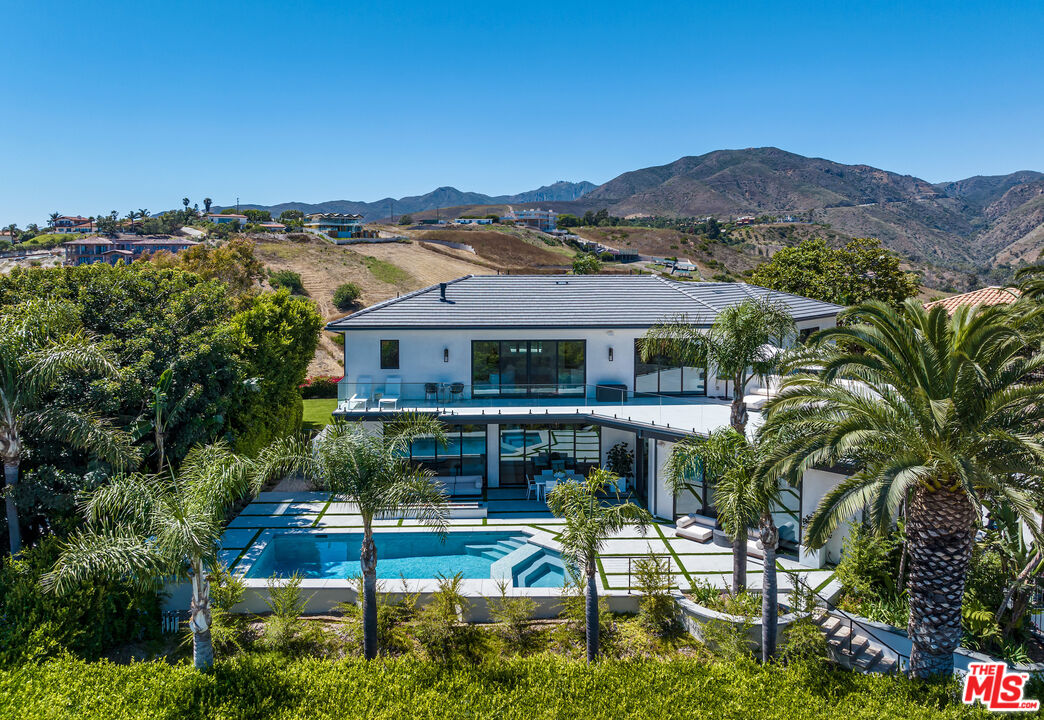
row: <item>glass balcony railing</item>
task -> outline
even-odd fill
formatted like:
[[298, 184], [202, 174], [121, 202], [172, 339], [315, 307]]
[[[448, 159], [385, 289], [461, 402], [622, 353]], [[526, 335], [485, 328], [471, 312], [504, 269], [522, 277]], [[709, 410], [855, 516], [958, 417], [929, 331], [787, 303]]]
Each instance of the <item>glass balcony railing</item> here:
[[588, 414], [699, 431], [706, 425], [728, 424], [728, 404], [701, 394], [673, 395], [638, 393], [616, 384], [592, 385], [531, 385], [491, 386], [438, 382], [347, 382], [343, 380], [338, 385], [338, 411], [349, 415], [404, 411], [436, 412], [450, 414], [500, 414], [509, 415], [546, 414]]

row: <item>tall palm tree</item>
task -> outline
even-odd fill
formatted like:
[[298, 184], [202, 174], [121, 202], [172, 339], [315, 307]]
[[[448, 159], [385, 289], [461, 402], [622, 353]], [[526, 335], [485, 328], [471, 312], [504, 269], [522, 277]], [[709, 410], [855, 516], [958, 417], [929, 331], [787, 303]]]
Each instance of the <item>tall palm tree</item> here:
[[182, 200], [184, 208], [187, 211], [190, 204], [190, 198], [186, 197], [185, 196]]
[[732, 595], [737, 595], [746, 589], [747, 542], [750, 528], [757, 525], [764, 554], [764, 571], [762, 581], [762, 659], [766, 662], [775, 655], [777, 640], [778, 590], [775, 560], [779, 534], [772, 513], [782, 506], [780, 478], [766, 469], [763, 459], [767, 441], [760, 433], [752, 442], [730, 427], [717, 430], [708, 437], [690, 436], [675, 444], [665, 466], [666, 482], [676, 495], [698, 478], [714, 481], [714, 502], [722, 528], [732, 541], [733, 547]]
[[560, 482], [547, 496], [548, 509], [556, 516], [565, 519], [566, 523], [558, 538], [565, 558], [585, 577], [586, 650], [588, 662], [595, 662], [599, 652], [599, 621], [597, 575], [597, 555], [605, 540], [622, 530], [628, 523], [636, 524], [643, 535], [651, 519], [647, 511], [632, 502], [614, 503], [603, 502], [601, 497], [616, 492], [618, 476], [603, 468], [594, 468], [584, 482]]
[[[51, 393], [64, 376], [71, 373], [88, 373], [114, 377], [118, 371], [112, 359], [94, 340], [79, 327], [75, 309], [48, 300], [32, 299], [15, 310], [0, 314], [0, 452], [7, 486], [12, 487], [18, 482], [20, 464], [26, 450], [25, 441], [27, 435], [54, 440], [75, 449], [85, 451], [119, 467], [137, 463], [137, 453], [128, 434], [112, 426], [85, 406], [59, 406], [52, 402]], [[14, 495], [9, 491], [5, 495], [11, 553], [17, 553], [21, 547], [19, 519]]]
[[954, 651], [961, 636], [961, 607], [982, 495], [1000, 497], [1027, 521], [1033, 516], [1032, 485], [1044, 476], [1044, 450], [1038, 436], [1044, 425], [1044, 385], [1026, 380], [1044, 365], [1039, 338], [1017, 314], [1002, 307], [958, 309], [949, 319], [941, 306], [928, 311], [911, 299], [899, 311], [875, 301], [848, 310], [846, 326], [822, 331], [812, 338], [819, 372], [799, 371], [789, 377], [778, 395], [767, 406], [766, 431], [779, 433], [780, 441], [768, 460], [775, 471], [791, 476], [813, 466], [852, 462], [858, 470], [824, 497], [807, 527], [806, 544], [820, 548], [843, 522], [865, 507], [876, 530], [887, 533], [901, 504], [905, 501], [910, 611], [908, 627], [913, 646], [909, 670], [915, 678], [952, 673]]
[[650, 362], [660, 358], [689, 367], [713, 367], [718, 376], [732, 383], [734, 393], [731, 405], [730, 425], [740, 433], [744, 434], [748, 415], [744, 395], [747, 384], [755, 378], [763, 379], [777, 367], [777, 356], [765, 347], [781, 342], [794, 333], [794, 321], [783, 307], [765, 299], [752, 299], [720, 311], [709, 330], [702, 328], [683, 315], [652, 327], [641, 340], [639, 350], [643, 361]]
[[52, 212], [49, 217], [51, 230], [55, 230], [57, 226], [57, 221], [61, 216], [59, 212]]
[[145, 220], [149, 217], [149, 211], [143, 208], [138, 210], [138, 215], [140, 219]]
[[294, 468], [302, 452], [293, 440], [273, 442], [253, 459], [238, 455], [224, 442], [195, 448], [187, 454], [176, 475], [121, 475], [92, 493], [84, 504], [88, 524], [65, 541], [54, 570], [43, 578], [44, 588], [64, 594], [93, 579], [130, 578], [147, 587], [171, 576], [191, 582], [190, 628], [193, 634], [194, 665], [199, 670], [213, 665], [214, 657], [211, 635], [210, 577], [218, 568], [219, 543], [228, 513], [236, 502]]
[[203, 201], [204, 203], [205, 213], [209, 215], [212, 202], [212, 198], [207, 197]]
[[415, 511], [419, 520], [443, 536], [446, 530], [446, 495], [433, 480], [433, 473], [428, 469], [413, 464], [408, 460], [411, 442], [423, 437], [445, 444], [445, 430], [435, 417], [410, 414], [393, 423], [386, 423], [382, 433], [375, 433], [361, 424], [338, 422], [327, 427], [314, 441], [313, 451], [304, 463], [305, 474], [340, 500], [356, 505], [363, 521], [363, 539], [360, 552], [361, 571], [363, 579], [363, 635], [364, 655], [368, 660], [377, 657], [377, 550], [373, 533], [373, 520], [381, 515], [395, 515]]

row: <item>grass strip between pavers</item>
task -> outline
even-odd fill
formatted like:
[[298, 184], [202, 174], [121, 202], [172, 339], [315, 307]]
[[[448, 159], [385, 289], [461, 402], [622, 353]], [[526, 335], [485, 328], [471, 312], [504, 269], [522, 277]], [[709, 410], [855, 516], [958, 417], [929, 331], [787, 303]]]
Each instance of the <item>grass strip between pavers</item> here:
[[657, 532], [684, 576], [691, 586], [692, 579], [688, 571], [685, 567], [680, 558], [674, 550], [668, 539], [664, 534], [659, 525], [656, 525]]
[[605, 572], [601, 562], [600, 558], [596, 557], [596, 564], [604, 589], [610, 589], [608, 578]]

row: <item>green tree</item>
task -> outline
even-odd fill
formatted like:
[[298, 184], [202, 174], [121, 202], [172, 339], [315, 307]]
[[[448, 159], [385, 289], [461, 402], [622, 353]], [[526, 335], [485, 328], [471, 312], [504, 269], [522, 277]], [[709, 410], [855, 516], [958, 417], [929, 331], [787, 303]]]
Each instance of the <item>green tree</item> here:
[[675, 494], [684, 491], [696, 477], [713, 484], [714, 505], [722, 528], [733, 542], [733, 568], [732, 593], [735, 597], [746, 589], [747, 546], [750, 527], [758, 526], [764, 553], [764, 571], [762, 581], [762, 660], [767, 663], [776, 653], [778, 627], [778, 591], [775, 557], [779, 536], [772, 514], [775, 509], [782, 506], [779, 479], [766, 470], [763, 460], [762, 437], [752, 442], [731, 427], [717, 430], [708, 437], [688, 436], [674, 446], [665, 467], [666, 481]]
[[647, 512], [632, 502], [604, 502], [601, 498], [615, 492], [618, 476], [600, 467], [592, 470], [583, 482], [560, 482], [547, 496], [548, 509], [557, 517], [563, 518], [566, 522], [558, 537], [563, 556], [585, 577], [586, 650], [588, 662], [595, 662], [599, 653], [599, 631], [597, 555], [605, 540], [622, 530], [629, 522], [635, 524], [643, 535], [651, 519]]
[[557, 216], [556, 223], [557, 227], [564, 228], [578, 227], [581, 223], [581, 219], [574, 215], [566, 213]]
[[194, 273], [207, 280], [218, 280], [224, 283], [232, 293], [239, 295], [249, 292], [264, 277], [265, 267], [254, 255], [254, 244], [245, 238], [236, 238], [217, 247], [204, 244], [199, 244], [176, 253], [162, 252], [151, 255], [149, 259], [154, 266], [162, 268], [178, 268]]
[[154, 388], [148, 405], [140, 417], [134, 429], [137, 439], [146, 436], [151, 433], [153, 437], [154, 450], [156, 457], [156, 473], [163, 473], [165, 463], [165, 440], [171, 424], [179, 420], [187, 404], [199, 390], [198, 386], [189, 389], [178, 397], [173, 394], [173, 368], [168, 367], [160, 375]]
[[[806, 545], [819, 548], [842, 523], [866, 506], [871, 524], [880, 534], [888, 531], [901, 504], [905, 502], [910, 606], [911, 674], [921, 678], [952, 673], [954, 651], [961, 637], [961, 608], [981, 500], [986, 494], [1002, 498], [1036, 531], [1031, 489], [1044, 475], [1044, 455], [1038, 439], [1044, 420], [1044, 385], [1031, 378], [1044, 364], [1039, 338], [1018, 315], [1002, 307], [958, 308], [950, 319], [940, 306], [927, 313], [920, 303], [909, 299], [899, 311], [881, 302], [863, 303], [846, 314], [847, 325], [818, 333], [804, 363], [796, 359], [780, 392], [767, 406], [766, 430], [782, 440], [768, 458], [774, 470], [789, 477], [813, 466], [848, 462], [859, 469], [824, 497], [806, 530]], [[801, 370], [811, 360], [820, 372]]]
[[573, 273], [579, 275], [596, 274], [602, 270], [602, 264], [596, 255], [588, 253], [579, 253], [573, 258], [572, 265], [572, 269]]
[[404, 226], [413, 224], [413, 217], [409, 214], [405, 214], [400, 217], [398, 223], [400, 226]]
[[213, 666], [214, 654], [211, 636], [210, 578], [219, 572], [218, 552], [225, 519], [236, 502], [292, 469], [302, 452], [291, 440], [271, 445], [253, 459], [235, 454], [225, 442], [195, 448], [188, 453], [175, 475], [121, 475], [91, 494], [85, 505], [87, 525], [63, 543], [63, 551], [53, 571], [44, 577], [44, 588], [63, 593], [74, 591], [80, 584], [97, 579], [110, 581], [130, 576], [143, 585], [153, 586], [171, 576], [191, 583], [190, 628], [193, 634], [194, 665], [199, 670]]
[[651, 362], [660, 359], [687, 367], [712, 367], [719, 377], [733, 384], [730, 425], [744, 436], [748, 414], [744, 394], [748, 383], [755, 378], [765, 379], [778, 365], [777, 355], [766, 354], [764, 345], [782, 345], [794, 332], [793, 319], [783, 307], [765, 299], [752, 299], [720, 311], [708, 332], [682, 316], [652, 327], [640, 341], [639, 348], [643, 362]]
[[446, 525], [445, 494], [435, 482], [429, 469], [411, 464], [408, 458], [411, 442], [421, 437], [445, 444], [444, 427], [432, 416], [411, 415], [384, 426], [383, 433], [375, 433], [357, 423], [337, 422], [328, 426], [317, 438], [305, 466], [305, 473], [340, 500], [356, 505], [363, 521], [363, 538], [360, 555], [363, 584], [363, 636], [364, 656], [371, 660], [378, 654], [376, 585], [377, 549], [373, 534], [373, 520], [380, 515], [399, 515], [405, 512], [415, 512], [419, 520], [444, 536]]
[[356, 307], [359, 303], [362, 294], [362, 290], [357, 283], [346, 283], [339, 286], [335, 291], [333, 297], [333, 303], [339, 310], [346, 311]]
[[204, 210], [205, 214], [209, 214], [211, 210], [212, 199], [206, 196], [203, 201], [204, 203]]
[[300, 274], [292, 270], [284, 269], [270, 273], [269, 281], [274, 288], [284, 288], [296, 295], [307, 295]]
[[257, 209], [245, 209], [243, 213], [251, 223], [258, 223], [271, 221], [271, 215], [270, 211]]
[[128, 435], [117, 429], [93, 412], [82, 397], [79, 402], [55, 403], [52, 390], [72, 374], [116, 376], [117, 369], [112, 359], [80, 325], [74, 308], [48, 300], [32, 299], [22, 305], [0, 315], [0, 458], [3, 462], [5, 482], [9, 489], [5, 496], [10, 549], [13, 555], [21, 549], [20, 524], [13, 489], [18, 481], [21, 462], [26, 451], [25, 437], [28, 432], [39, 439], [58, 443], [87, 452], [115, 465], [134, 464], [137, 458]]
[[292, 210], [284, 210], [279, 217], [279, 221], [289, 228], [299, 228], [303, 226], [304, 220], [304, 213], [300, 210], [290, 209]]
[[851, 305], [870, 300], [879, 300], [897, 307], [917, 292], [918, 283], [914, 274], [901, 270], [899, 257], [885, 249], [874, 239], [855, 239], [840, 249], [831, 248], [822, 239], [809, 239], [794, 247], [784, 248], [775, 254], [770, 261], [755, 268], [750, 280], [753, 284], [772, 289], [843, 305]]
[[59, 212], [52, 212], [49, 217], [49, 226], [53, 232], [57, 227], [57, 221], [61, 216]]

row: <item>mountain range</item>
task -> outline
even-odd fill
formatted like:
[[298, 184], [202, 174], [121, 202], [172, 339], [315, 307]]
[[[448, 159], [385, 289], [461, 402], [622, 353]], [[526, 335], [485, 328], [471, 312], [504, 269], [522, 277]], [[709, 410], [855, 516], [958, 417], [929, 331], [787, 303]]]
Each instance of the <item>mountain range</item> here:
[[300, 209], [309, 212], [354, 212], [372, 220], [446, 207], [460, 213], [463, 206], [554, 203], [555, 210], [580, 214], [589, 209], [607, 208], [612, 215], [714, 216], [723, 219], [750, 214], [798, 214], [850, 237], [877, 237], [886, 246], [914, 261], [958, 269], [980, 269], [1034, 262], [1044, 247], [1044, 173], [1026, 170], [999, 176], [977, 176], [952, 182], [934, 183], [866, 165], [848, 165], [769, 147], [714, 151], [703, 155], [683, 157], [671, 163], [627, 172], [599, 186], [563, 181], [512, 196], [491, 196], [443, 187], [425, 195], [372, 202], [332, 201], [317, 204], [291, 203], [263, 207], [276, 215], [284, 209]]

